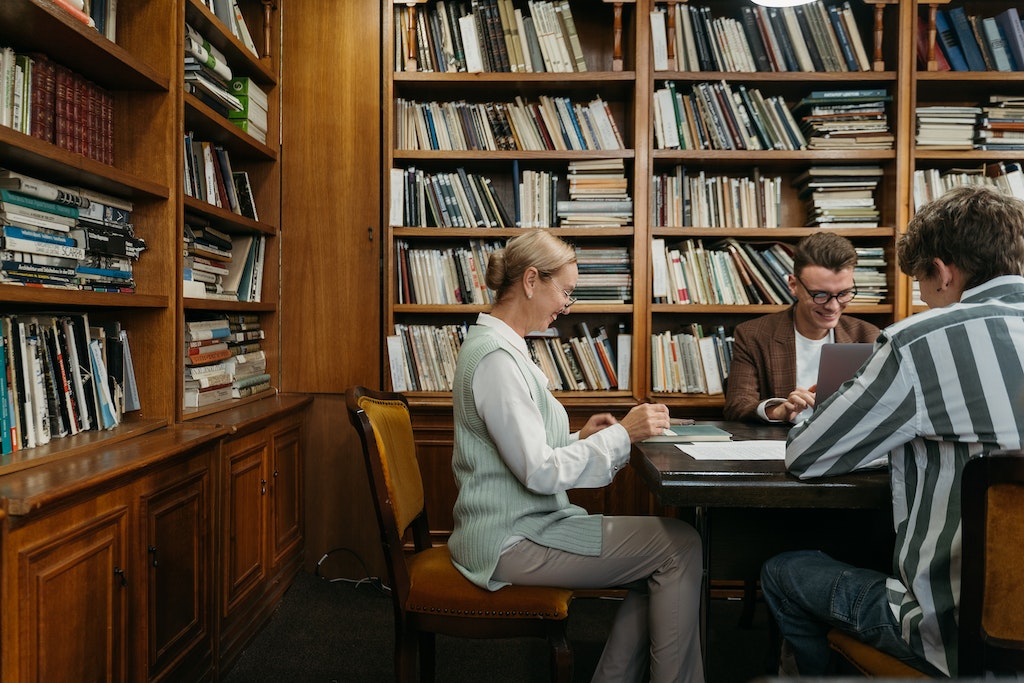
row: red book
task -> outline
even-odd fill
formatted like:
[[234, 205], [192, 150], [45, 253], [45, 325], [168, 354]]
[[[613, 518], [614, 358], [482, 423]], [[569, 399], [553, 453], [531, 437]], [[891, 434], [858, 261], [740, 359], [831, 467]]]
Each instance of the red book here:
[[52, 4], [65, 12], [75, 19], [85, 24], [90, 27], [95, 28], [95, 24], [92, 18], [83, 11], [75, 6], [68, 0], [49, 0]]

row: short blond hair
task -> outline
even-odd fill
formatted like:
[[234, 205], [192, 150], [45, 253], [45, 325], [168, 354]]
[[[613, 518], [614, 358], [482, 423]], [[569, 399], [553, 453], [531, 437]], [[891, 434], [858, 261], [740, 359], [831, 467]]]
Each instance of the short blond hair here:
[[486, 285], [496, 293], [496, 300], [500, 301], [512, 286], [521, 279], [526, 270], [532, 266], [536, 268], [542, 278], [548, 279], [562, 267], [577, 260], [575, 250], [571, 245], [544, 229], [535, 229], [508, 240], [504, 248], [491, 254], [488, 260], [485, 279]]

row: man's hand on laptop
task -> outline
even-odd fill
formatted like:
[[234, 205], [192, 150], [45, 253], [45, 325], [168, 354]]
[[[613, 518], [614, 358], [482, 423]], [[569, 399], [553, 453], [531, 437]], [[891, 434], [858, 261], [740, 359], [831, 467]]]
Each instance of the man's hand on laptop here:
[[772, 405], [766, 407], [765, 412], [771, 420], [794, 422], [797, 416], [806, 409], [815, 406], [815, 398], [816, 384], [806, 389], [798, 387], [791, 392], [783, 402]]

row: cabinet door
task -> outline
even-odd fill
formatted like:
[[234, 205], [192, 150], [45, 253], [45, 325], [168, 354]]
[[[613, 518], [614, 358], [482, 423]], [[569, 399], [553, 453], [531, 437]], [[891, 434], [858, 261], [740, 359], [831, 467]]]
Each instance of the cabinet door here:
[[302, 483], [302, 461], [301, 420], [293, 418], [274, 431], [270, 456], [270, 518], [272, 570], [276, 576], [278, 570], [288, 565], [290, 560], [296, 559], [296, 550], [301, 547], [304, 527]]
[[209, 469], [204, 464], [201, 470], [155, 487], [140, 498], [141, 519], [144, 525], [142, 544], [137, 553], [145, 556], [147, 623], [146, 677], [150, 680], [163, 680], [172, 672], [194, 671], [194, 667], [209, 667], [211, 651], [210, 588], [210, 516]]
[[[44, 524], [39, 527], [25, 527], [21, 536], [26, 541], [40, 539], [17, 553], [17, 622], [20, 639], [16, 655], [19, 662], [17, 680], [26, 682], [79, 681], [127, 681], [126, 634], [130, 576], [126, 575], [129, 526], [128, 506], [119, 505], [96, 515], [97, 505], [90, 505], [88, 518], [82, 511], [86, 506], [72, 510], [86, 519], [74, 524], [74, 515], [61, 517], [60, 524]], [[5, 651], [4, 659], [16, 654]]]
[[246, 602], [248, 597], [260, 591], [267, 575], [265, 499], [268, 483], [266, 474], [269, 444], [260, 432], [252, 437], [226, 444], [223, 453], [223, 484], [221, 536], [221, 579], [222, 583], [221, 615], [225, 617], [230, 615], [235, 607]]

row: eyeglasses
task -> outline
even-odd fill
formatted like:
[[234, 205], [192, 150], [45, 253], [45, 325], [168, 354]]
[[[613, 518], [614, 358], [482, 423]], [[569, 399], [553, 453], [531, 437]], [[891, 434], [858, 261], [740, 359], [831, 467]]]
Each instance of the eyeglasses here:
[[[561, 310], [563, 312], [570, 308], [577, 303], [578, 299], [572, 296], [572, 291], [561, 289], [562, 293], [566, 297], [567, 303], [564, 304]], [[555, 286], [558, 287], [554, 280], [549, 277], [548, 281]]]
[[805, 290], [814, 303], [820, 305], [827, 305], [833, 298], [840, 304], [846, 304], [853, 300], [857, 294], [856, 284], [853, 288], [834, 294], [823, 291], [811, 291], [794, 272], [794, 277]]

